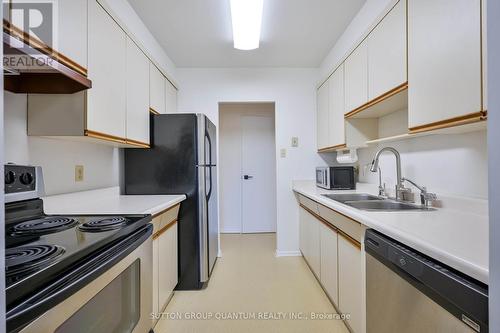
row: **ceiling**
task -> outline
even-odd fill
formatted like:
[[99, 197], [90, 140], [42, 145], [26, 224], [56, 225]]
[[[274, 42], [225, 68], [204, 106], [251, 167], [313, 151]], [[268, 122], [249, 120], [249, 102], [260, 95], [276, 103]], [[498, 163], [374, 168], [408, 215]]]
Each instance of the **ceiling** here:
[[232, 43], [232, 33], [229, 0], [128, 0], [132, 6], [169, 56], [178, 67], [318, 67], [321, 62], [366, 0], [265, 0], [262, 27], [261, 44], [259, 49], [250, 51], [234, 50]]

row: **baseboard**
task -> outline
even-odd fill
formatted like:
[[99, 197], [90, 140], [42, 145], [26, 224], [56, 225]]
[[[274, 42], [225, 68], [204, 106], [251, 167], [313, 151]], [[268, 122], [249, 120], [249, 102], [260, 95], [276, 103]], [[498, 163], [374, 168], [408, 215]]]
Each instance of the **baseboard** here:
[[286, 251], [276, 250], [275, 255], [277, 257], [289, 257], [302, 256], [301, 252], [299, 250], [293, 251]]

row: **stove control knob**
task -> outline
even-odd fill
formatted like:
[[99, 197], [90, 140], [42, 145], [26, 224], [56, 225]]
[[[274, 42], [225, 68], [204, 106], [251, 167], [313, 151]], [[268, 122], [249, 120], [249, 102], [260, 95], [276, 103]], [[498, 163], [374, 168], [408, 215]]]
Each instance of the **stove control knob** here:
[[14, 183], [16, 179], [16, 175], [13, 171], [9, 171], [5, 173], [5, 183], [6, 185], [10, 185]]
[[32, 173], [26, 172], [21, 175], [20, 178], [21, 183], [25, 185], [29, 185], [33, 183], [34, 179], [34, 177]]

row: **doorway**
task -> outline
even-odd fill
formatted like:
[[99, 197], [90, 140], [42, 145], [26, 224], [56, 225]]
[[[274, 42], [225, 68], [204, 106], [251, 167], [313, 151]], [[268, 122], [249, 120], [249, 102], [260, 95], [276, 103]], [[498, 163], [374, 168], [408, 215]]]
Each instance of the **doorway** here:
[[221, 233], [259, 233], [276, 232], [276, 153], [275, 130], [275, 104], [271, 102], [265, 102], [253, 103], [219, 103], [219, 109], [220, 195], [220, 227]]

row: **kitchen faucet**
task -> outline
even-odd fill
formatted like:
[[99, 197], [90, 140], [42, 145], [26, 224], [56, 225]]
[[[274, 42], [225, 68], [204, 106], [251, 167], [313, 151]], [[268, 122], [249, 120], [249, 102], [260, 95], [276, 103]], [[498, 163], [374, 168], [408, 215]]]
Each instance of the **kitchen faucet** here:
[[407, 178], [403, 177], [402, 179], [403, 183], [404, 181], [408, 182], [420, 190], [420, 196], [421, 204], [427, 207], [431, 206], [433, 201], [437, 200], [437, 195], [434, 193], [430, 193], [428, 192], [426, 187], [424, 186], [420, 186], [413, 181]]
[[384, 147], [376, 153], [371, 165], [370, 171], [376, 173], [379, 169], [379, 159], [381, 154], [386, 151], [391, 152], [395, 155], [396, 161], [396, 165], [397, 181], [395, 199], [401, 201], [405, 201], [405, 193], [411, 192], [411, 190], [404, 187], [402, 182], [401, 171], [401, 158], [399, 152], [395, 148], [389, 147]]

